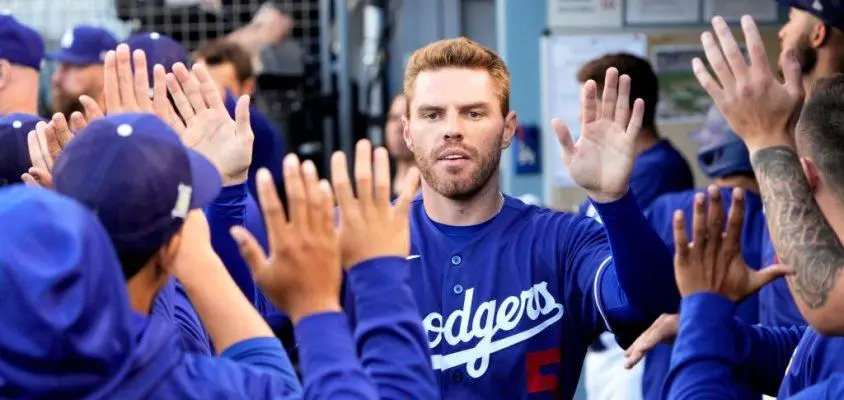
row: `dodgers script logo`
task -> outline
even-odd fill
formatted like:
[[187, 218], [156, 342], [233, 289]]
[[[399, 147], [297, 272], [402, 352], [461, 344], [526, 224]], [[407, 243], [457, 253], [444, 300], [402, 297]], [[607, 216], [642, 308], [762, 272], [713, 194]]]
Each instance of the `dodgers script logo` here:
[[[444, 340], [451, 346], [479, 339], [475, 347], [449, 354], [432, 354], [432, 364], [434, 369], [443, 371], [456, 366], [466, 365], [466, 371], [473, 378], [481, 377], [488, 369], [490, 357], [494, 353], [527, 340], [541, 332], [561, 319], [564, 313], [562, 304], [558, 303], [549, 291], [547, 282], [541, 282], [524, 291], [518, 296], [507, 297], [500, 303], [495, 299], [478, 304], [476, 310], [472, 308], [474, 288], [467, 289], [464, 294], [464, 301], [462, 309], [456, 310], [445, 318], [439, 313], [433, 312], [424, 317], [423, 324], [429, 338], [434, 335], [433, 339], [429, 341], [429, 346], [432, 350]], [[504, 334], [516, 328], [525, 316], [536, 324], [528, 328], [510, 335]]]

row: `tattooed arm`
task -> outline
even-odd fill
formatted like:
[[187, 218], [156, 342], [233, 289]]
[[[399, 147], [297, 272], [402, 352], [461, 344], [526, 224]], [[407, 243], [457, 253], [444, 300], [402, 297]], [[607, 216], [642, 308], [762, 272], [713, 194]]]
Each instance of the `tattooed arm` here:
[[773, 146], [759, 149], [753, 152], [752, 163], [758, 179], [766, 211], [766, 218], [779, 259], [784, 263], [795, 267], [796, 275], [788, 278], [789, 285], [801, 312], [813, 328], [824, 334], [844, 334], [844, 318], [840, 317], [844, 311], [844, 284], [838, 285], [839, 276], [844, 263], [844, 248], [816, 202], [795, 150], [789, 146]]

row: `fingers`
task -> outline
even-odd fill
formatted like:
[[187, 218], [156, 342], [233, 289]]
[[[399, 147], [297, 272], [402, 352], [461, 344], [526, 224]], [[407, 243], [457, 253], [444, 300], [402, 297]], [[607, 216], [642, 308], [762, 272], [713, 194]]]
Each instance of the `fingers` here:
[[331, 180], [337, 202], [341, 211], [348, 210], [355, 207], [356, 200], [354, 196], [348, 171], [348, 166], [345, 154], [339, 151], [332, 154], [331, 165]]
[[741, 18], [741, 24], [745, 39], [745, 43], [748, 50], [750, 60], [753, 70], [764, 76], [773, 76], [766, 52], [765, 46], [758, 29], [752, 17], [746, 15]]
[[71, 114], [70, 123], [70, 128], [73, 133], [77, 134], [83, 130], [87, 126], [87, 122], [85, 118], [81, 112], [76, 111]]
[[54, 128], [55, 134], [58, 144], [61, 150], [73, 139], [73, 135], [71, 132], [66, 119], [63, 113], [55, 113], [52, 118], [51, 124]]
[[301, 166], [297, 156], [292, 153], [285, 157], [283, 164], [284, 183], [288, 200], [289, 216], [289, 223], [301, 226], [309, 226], [308, 210], [306, 189], [303, 180]]
[[[92, 98], [86, 95], [81, 95], [79, 98], [81, 104], [82, 104], [85, 111], [85, 116], [88, 123], [92, 122], [103, 117], [104, 113], [101, 109], [98, 103]], [[106, 96], [106, 106], [110, 113], [115, 113], [119, 112], [119, 104], [113, 107], [108, 105], [108, 96]], [[114, 110], [116, 111], [109, 111]]]
[[552, 128], [556, 134], [562, 150], [562, 155], [564, 164], [568, 165], [568, 161], [573, 156], [576, 149], [573, 140], [570, 129], [565, 123], [556, 118], [552, 120]]
[[28, 171], [28, 175], [34, 178], [38, 185], [45, 188], [51, 188], [53, 185], [52, 174], [47, 170], [43, 168], [37, 167], [31, 167]]
[[684, 261], [690, 256], [689, 242], [686, 230], [685, 216], [681, 210], [675, 210], [673, 217], [673, 234], [675, 245], [675, 255], [679, 261]]
[[150, 89], [146, 55], [143, 50], [135, 50], [132, 54], [134, 69], [134, 98], [139, 110], [143, 112], [154, 112], [152, 101], [150, 98]]
[[268, 170], [261, 168], [256, 174], [259, 203], [261, 207], [265, 222], [267, 233], [268, 242], [272, 245], [279, 240], [283, 240], [284, 232], [288, 223], [287, 217], [284, 209], [278, 197], [275, 185]]
[[415, 167], [411, 167], [407, 172], [401, 187], [399, 196], [396, 201], [395, 205], [395, 209], [399, 216], [399, 218], [406, 218], [409, 214], [410, 206], [418, 191], [420, 183], [420, 175], [419, 170]]
[[136, 99], [134, 77], [132, 71], [130, 48], [126, 44], [122, 44], [117, 47], [116, 54], [119, 92], [121, 105], [120, 109], [124, 112], [135, 112], [140, 110]]
[[727, 270], [727, 263], [717, 261], [721, 244], [721, 236], [723, 231], [724, 217], [723, 203], [719, 188], [715, 185], [711, 185], [707, 188], [709, 200], [707, 231], [707, 240], [704, 249], [704, 267], [713, 266], [706, 270], [711, 273], [712, 282], [720, 283]]
[[319, 181], [319, 188], [322, 198], [322, 227], [321, 225], [322, 234], [335, 235], [334, 201], [334, 197], [332, 191], [331, 185], [327, 180], [323, 179]]
[[26, 186], [33, 187], [41, 187], [41, 186], [38, 182], [32, 175], [28, 173], [24, 173], [21, 177], [22, 181], [24, 182]]
[[241, 226], [233, 226], [230, 230], [231, 235], [237, 244], [241, 255], [249, 266], [256, 281], [260, 281], [265, 268], [267, 264], [267, 258], [254, 236]]
[[196, 114], [192, 106], [175, 75], [172, 73], [167, 73], [165, 77], [165, 81], [167, 88], [171, 95], [174, 103], [178, 112], [187, 124], [190, 124]]
[[622, 126], [628, 125], [628, 120], [630, 117], [630, 102], [631, 80], [628, 75], [623, 75], [619, 78], [618, 89], [618, 96], [615, 107], [615, 122]]
[[748, 74], [748, 67], [736, 41], [729, 27], [724, 19], [719, 16], [715, 16], [712, 21], [712, 25], [730, 69], [731, 69], [736, 80], [744, 81]]
[[162, 65], [156, 64], [153, 68], [153, 97], [152, 102], [153, 112], [168, 124], [181, 137], [185, 130], [184, 124], [175, 111], [167, 95], [168, 91], [166, 80], [166, 71]]
[[587, 124], [596, 120], [598, 115], [597, 85], [594, 80], [589, 80], [584, 85], [581, 91], [582, 122], [582, 124]]
[[722, 104], [723, 98], [723, 90], [719, 83], [712, 77], [702, 61], [698, 58], [694, 58], [692, 61], [692, 68], [696, 78], [701, 85], [710, 97], [712, 98], [716, 105]]
[[733, 188], [732, 199], [727, 222], [727, 226], [725, 234], [725, 245], [733, 246], [737, 249], [740, 248], [744, 215], [745, 213], [745, 198], [743, 190], [739, 187]]
[[225, 110], [225, 106], [219, 90], [216, 84], [211, 77], [205, 65], [201, 64], [195, 64], [192, 68], [193, 73], [198, 81], [201, 93], [205, 103], [211, 108], [214, 108], [220, 110]]
[[642, 123], [644, 115], [645, 107], [644, 101], [641, 99], [636, 99], [634, 103], [633, 111], [630, 118], [629, 122], [627, 126], [626, 133], [631, 139], [635, 139], [641, 131]]
[[[36, 126], [36, 139], [44, 161], [44, 169], [52, 170], [53, 159], [57, 156], [59, 151], [57, 141], [54, 140], [54, 135], [48, 135], [48, 129], [50, 124], [43, 122], [39, 122]], [[55, 156], [52, 154], [55, 150]]]
[[304, 191], [307, 197], [307, 211], [308, 216], [307, 220], [310, 224], [310, 231], [312, 232], [316, 229], [320, 229], [324, 226], [323, 215], [323, 196], [319, 187], [319, 181], [316, 168], [312, 161], [306, 160], [302, 165], [302, 170], [304, 186]]
[[607, 69], [605, 76], [605, 81], [602, 95], [601, 112], [602, 113], [601, 118], [608, 120], [614, 120], [614, 116], [618, 98], [619, 74], [616, 68], [611, 67]]
[[654, 348], [657, 344], [669, 342], [677, 336], [678, 328], [678, 319], [676, 314], [662, 314], [628, 349], [625, 353], [627, 359], [625, 362], [625, 368], [629, 369], [636, 365], [645, 355], [649, 351]]
[[[118, 79], [116, 52], [112, 50], [107, 52], [104, 62], [104, 94], [105, 106], [108, 113], [112, 114], [121, 112], [121, 106], [120, 91]], [[91, 114], [88, 114], [89, 122], [91, 119]], [[86, 106], [86, 114], [88, 111], [88, 107]], [[83, 101], [83, 107], [85, 104]]]
[[692, 238], [693, 244], [690, 255], [694, 259], [698, 260], [702, 259], [703, 251], [707, 241], [706, 232], [707, 234], [706, 213], [706, 203], [704, 193], [697, 193], [695, 196], [693, 210], [693, 226], [692, 230], [693, 234]]
[[[238, 99], [235, 110], [236, 134], [245, 136], [246, 137], [252, 136], [254, 139], [254, 134], [251, 127], [250, 116], [250, 97], [247, 95], [243, 95]], [[225, 111], [225, 107], [223, 104], [223, 111]]]
[[701, 35], [701, 42], [703, 46], [706, 57], [716, 76], [718, 81], [723, 88], [730, 90], [734, 87], [736, 78], [730, 68], [715, 38], [712, 33], [707, 31]]
[[196, 76], [190, 73], [186, 66], [180, 62], [173, 65], [173, 73], [181, 85], [187, 98], [194, 110], [197, 114], [208, 108], [208, 105], [203, 97], [202, 90]]
[[47, 163], [44, 154], [41, 149], [38, 139], [37, 131], [33, 130], [28, 133], [27, 138], [28, 151], [30, 156], [31, 163], [35, 167], [47, 168]]
[[792, 48], [783, 52], [784, 59], [781, 65], [783, 65], [784, 84], [788, 92], [796, 98], [802, 98], [804, 90], [802, 78], [802, 72], [800, 64], [797, 59], [796, 50]]
[[365, 211], [371, 209], [373, 202], [372, 173], [372, 150], [371, 143], [367, 140], [362, 140], [357, 143], [355, 158], [355, 176], [357, 197], [363, 210]]
[[377, 207], [386, 209], [390, 207], [391, 189], [390, 174], [389, 157], [386, 149], [382, 147], [378, 147], [374, 152], [373, 168], [375, 191], [375, 204]]

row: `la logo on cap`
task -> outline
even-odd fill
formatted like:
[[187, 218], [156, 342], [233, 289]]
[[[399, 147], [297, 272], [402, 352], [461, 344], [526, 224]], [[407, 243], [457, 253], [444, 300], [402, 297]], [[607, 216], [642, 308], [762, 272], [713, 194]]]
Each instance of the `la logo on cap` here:
[[73, 31], [72, 29], [68, 29], [63, 35], [61, 39], [61, 47], [66, 49], [71, 47], [73, 43], [74, 39]]
[[814, 9], [820, 12], [824, 11], [823, 10], [823, 6], [820, 0], [815, 0], [812, 6]]

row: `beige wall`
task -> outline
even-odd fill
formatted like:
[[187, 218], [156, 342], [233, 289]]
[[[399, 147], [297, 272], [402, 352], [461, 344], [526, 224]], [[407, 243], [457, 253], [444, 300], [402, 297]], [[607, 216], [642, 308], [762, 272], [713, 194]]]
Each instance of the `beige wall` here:
[[[689, 136], [690, 133], [700, 128], [700, 124], [661, 124], [659, 128], [662, 136], [668, 138], [683, 154], [693, 169], [696, 186], [701, 187], [709, 183], [709, 179], [698, 169], [696, 159], [696, 145]], [[678, 30], [660, 33], [648, 33], [649, 54], [651, 54], [654, 46], [667, 45], [700, 45], [699, 37], [703, 30]], [[563, 210], [572, 210], [585, 199], [585, 194], [580, 188], [566, 188], [564, 189], [556, 189], [553, 194], [551, 207]], [[770, 60], [774, 66], [779, 53], [779, 44], [776, 27], [762, 27], [762, 33]], [[743, 40], [740, 30], [733, 30], [739, 41]]]

